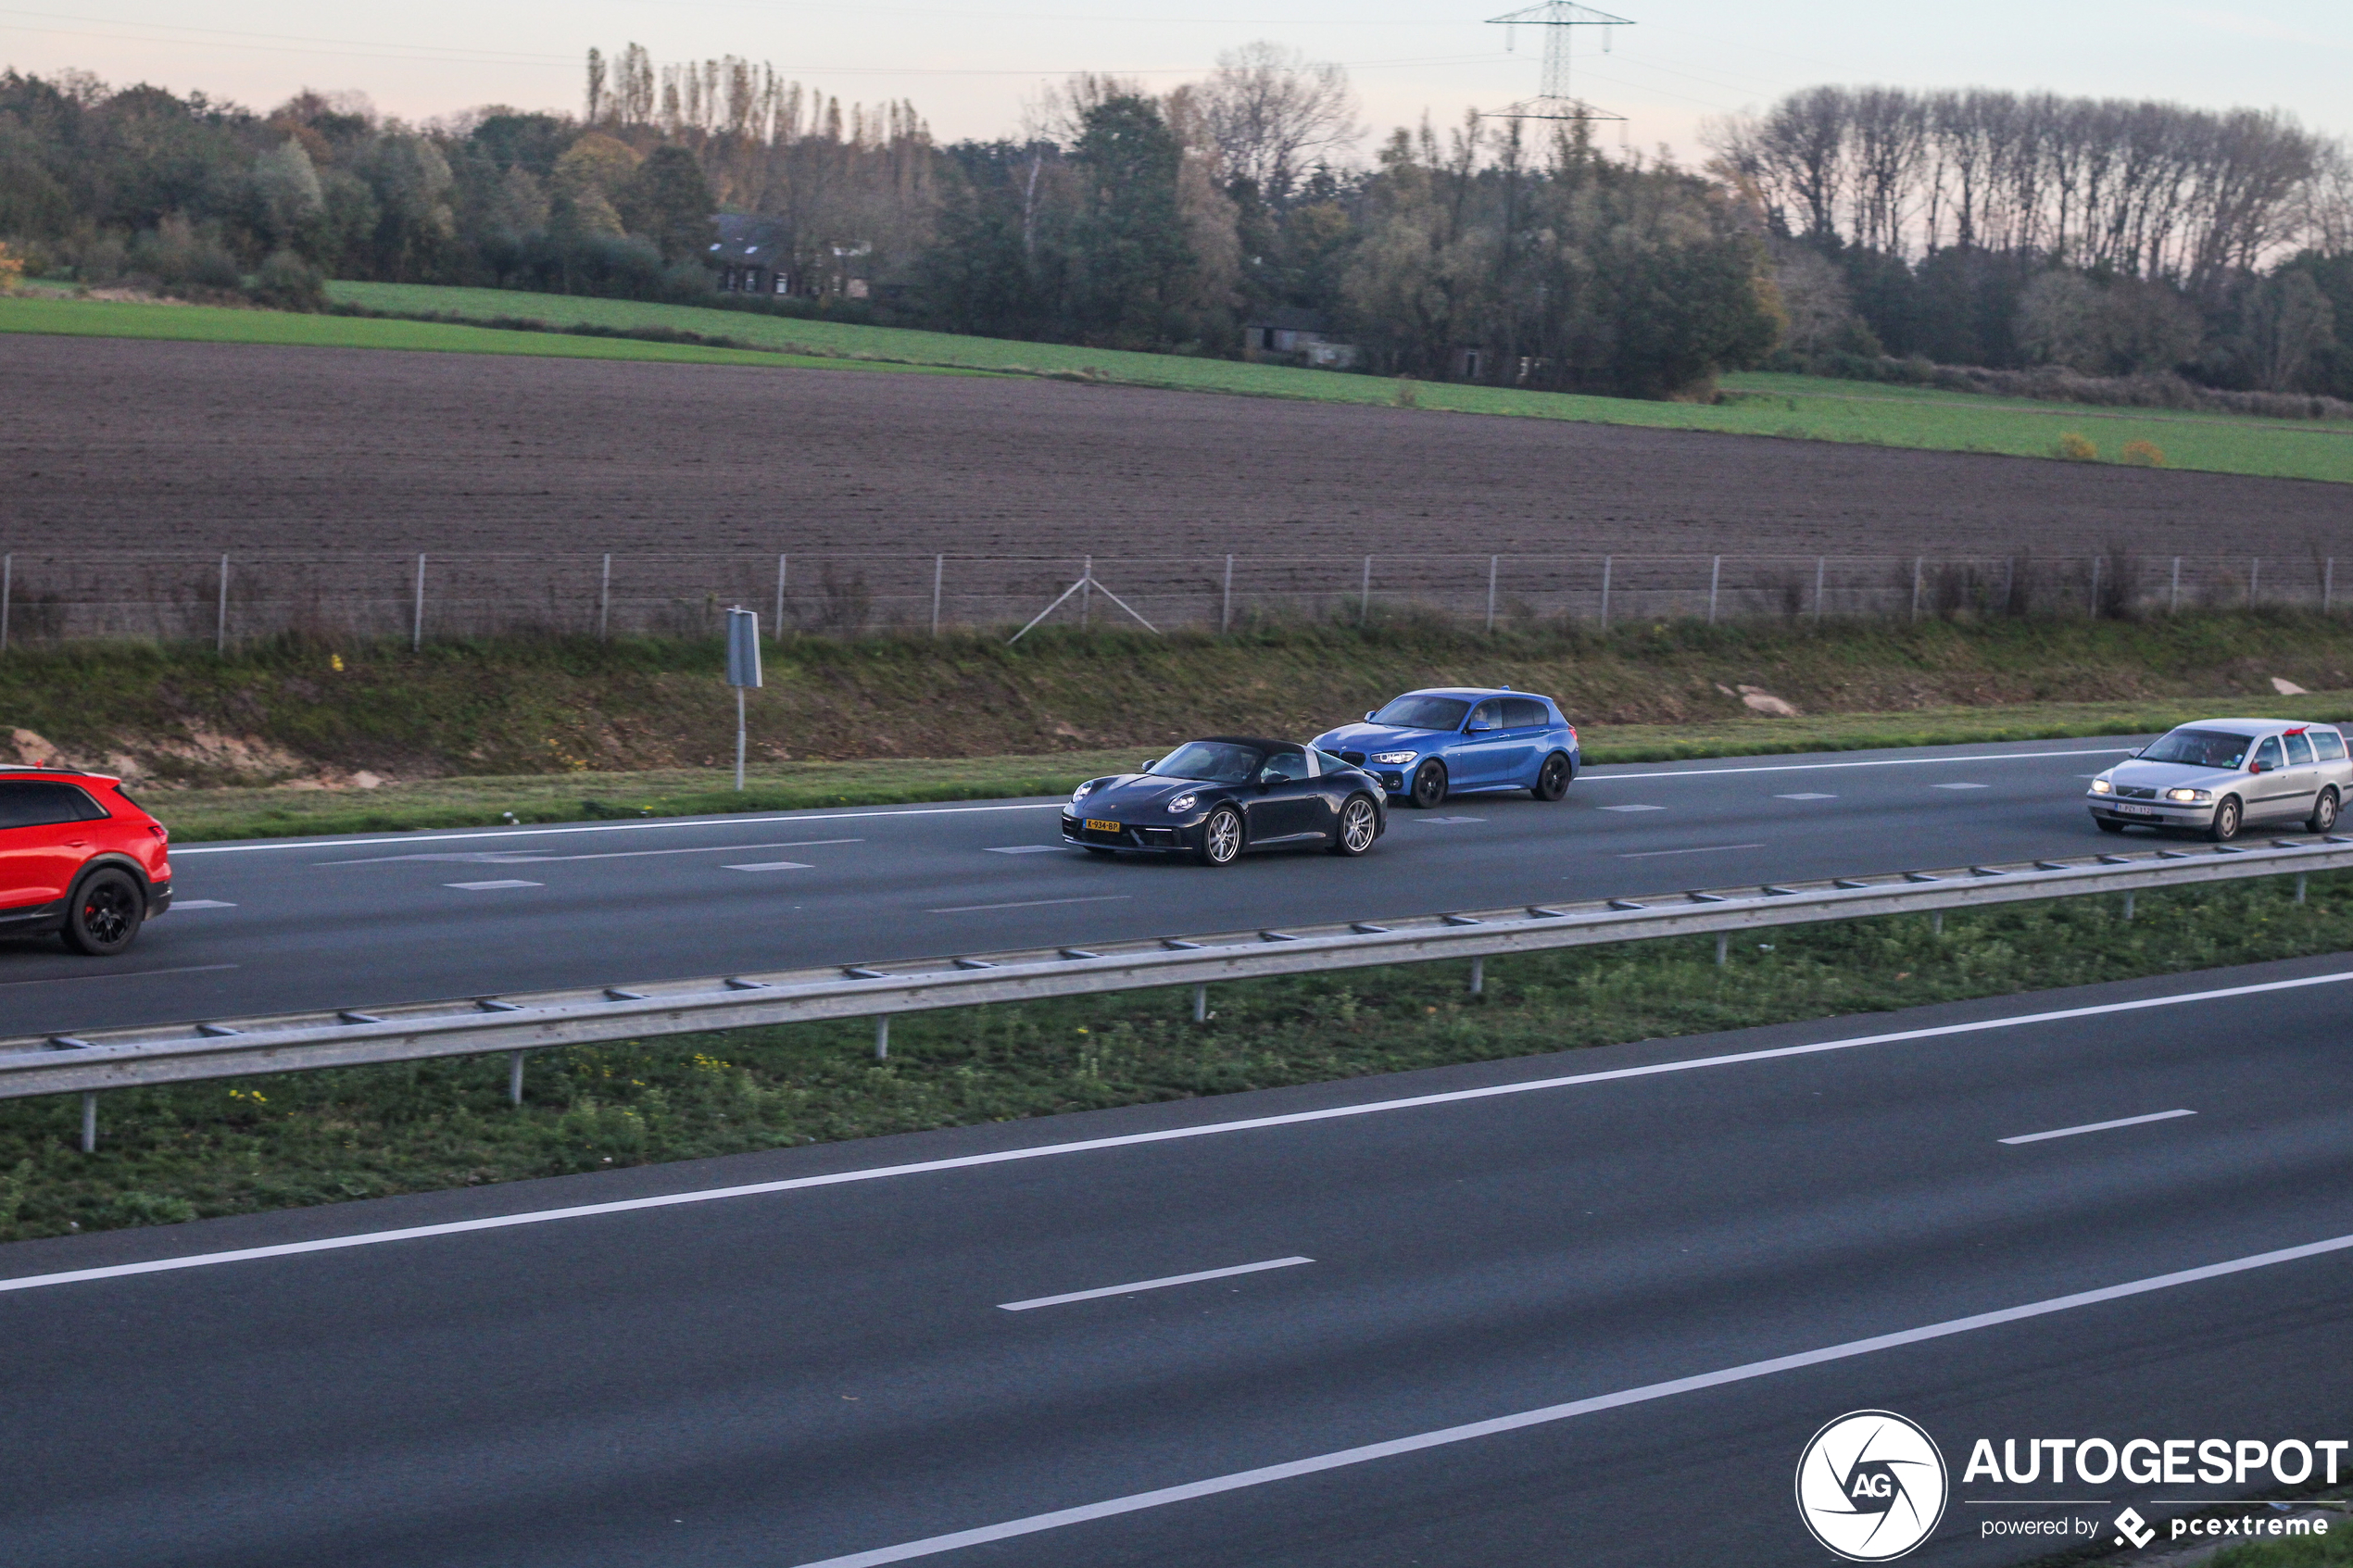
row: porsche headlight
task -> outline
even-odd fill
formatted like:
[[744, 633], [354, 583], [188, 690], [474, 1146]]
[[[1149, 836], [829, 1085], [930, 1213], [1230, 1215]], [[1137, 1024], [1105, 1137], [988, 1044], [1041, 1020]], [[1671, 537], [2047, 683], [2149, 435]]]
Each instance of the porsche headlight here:
[[2168, 800], [2187, 804], [2205, 803], [2211, 798], [2208, 790], [2184, 787], [2177, 787], [2165, 791]]
[[1170, 814], [1181, 815], [1193, 809], [1197, 804], [1198, 797], [1193, 793], [1187, 793], [1178, 796], [1168, 802], [1166, 809]]
[[1369, 759], [1377, 764], [1402, 765], [1413, 762], [1416, 754], [1411, 751], [1391, 751], [1373, 754]]
[[1075, 802], [1082, 800], [1096, 788], [1096, 784], [1092, 781], [1080, 785], [1074, 791], [1071, 798]]
[[2101, 794], [2109, 794], [2113, 792], [2113, 784], [2109, 780], [2104, 777], [2096, 777], [2092, 782], [2091, 789], [2093, 793]]

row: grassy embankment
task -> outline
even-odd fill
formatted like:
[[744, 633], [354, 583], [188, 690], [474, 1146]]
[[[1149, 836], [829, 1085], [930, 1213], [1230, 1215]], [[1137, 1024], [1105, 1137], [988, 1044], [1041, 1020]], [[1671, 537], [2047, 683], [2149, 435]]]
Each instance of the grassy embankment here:
[[[1276, 629], [1227, 637], [1044, 632], [1012, 648], [988, 638], [793, 639], [771, 652], [767, 688], [753, 695], [753, 789], [729, 789], [734, 709], [710, 642], [522, 640], [407, 648], [284, 642], [218, 657], [206, 648], [93, 644], [12, 651], [0, 663], [0, 736], [20, 729], [16, 749], [132, 775], [182, 839], [540, 821], [1051, 794], [1203, 730], [1310, 734], [1416, 685], [1492, 681], [1554, 695], [1579, 724], [1592, 762], [2147, 732], [2198, 716], [2250, 710], [2323, 720], [2353, 718], [2353, 626], [2315, 615], [2196, 615], [2144, 622], [2026, 621], [1971, 625], [1627, 626], [1604, 633], [1538, 629], [1483, 637], [1410, 625]], [[1764, 718], [1743, 706], [1743, 684], [1793, 702], [1801, 718]], [[2275, 696], [2273, 677], [2312, 689], [2309, 696]], [[347, 787], [360, 770], [390, 782], [373, 790]]]
[[504, 1059], [450, 1060], [107, 1093], [100, 1152], [81, 1156], [75, 1097], [0, 1103], [0, 1239], [251, 1211], [1276, 1086], [2339, 950], [2353, 944], [2353, 874], [2313, 877], [2309, 902], [2297, 906], [2284, 880], [2140, 895], [2136, 920], [2124, 922], [2119, 899], [2089, 899], [1948, 914], [1940, 936], [1923, 915], [1776, 932], [1717, 968], [1708, 937], [1490, 960], [1484, 997], [1465, 995], [1463, 964], [1453, 962], [1216, 986], [1210, 1022], [1194, 1026], [1182, 990], [912, 1015], [894, 1022], [890, 1061], [871, 1059], [871, 1030], [860, 1020], [551, 1051], [535, 1059], [522, 1108], [506, 1106]]
[[[2353, 483], [2353, 425], [2222, 415], [2085, 409], [2077, 405], [1958, 395], [1889, 385], [1856, 391], [1806, 376], [1728, 376], [1728, 400], [1711, 405], [1656, 402], [1424, 382], [1407, 389], [1385, 378], [1218, 359], [1038, 344], [703, 307], [427, 285], [335, 282], [330, 289], [336, 300], [388, 318], [308, 316], [203, 307], [24, 298], [0, 300], [0, 331], [323, 346], [348, 346], [766, 366], [915, 369], [1054, 376], [1094, 383], [1383, 406], [1409, 395], [1422, 409], [1752, 434], [1910, 448], [2052, 457], [2062, 433], [2084, 433], [2108, 460], [2136, 439], [2157, 445], [2173, 468]], [[702, 343], [572, 335], [574, 331], [689, 334]], [[544, 323], [547, 332], [453, 323]]]
[[[1798, 376], [1742, 375], [1724, 379], [1734, 398], [1714, 405], [1655, 402], [1445, 383], [1418, 383], [1412, 394], [1418, 407], [1429, 409], [1765, 435], [1925, 449], [2051, 457], [2063, 432], [2081, 431], [2111, 460], [2133, 440], [2151, 441], [2174, 468], [2353, 483], [2353, 424], [2134, 410], [2085, 410], [2082, 406], [1875, 385], [1866, 389]], [[1070, 377], [1115, 383], [1361, 404], [1390, 404], [1399, 396], [1398, 383], [1384, 378], [1219, 359], [1019, 342], [714, 308], [423, 285], [336, 282], [329, 290], [339, 303], [393, 314], [539, 320], [552, 327], [687, 332], [750, 345], [918, 364]]]

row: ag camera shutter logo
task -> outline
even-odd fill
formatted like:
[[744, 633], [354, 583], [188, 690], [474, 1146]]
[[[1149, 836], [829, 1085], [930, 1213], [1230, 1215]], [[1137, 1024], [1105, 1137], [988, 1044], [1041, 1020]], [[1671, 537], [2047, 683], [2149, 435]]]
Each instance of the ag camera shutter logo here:
[[1924, 1429], [1903, 1416], [1881, 1411], [1860, 1411], [1835, 1419], [1819, 1430], [1804, 1449], [1796, 1472], [1795, 1490], [1799, 1514], [1815, 1538], [1835, 1555], [1852, 1562], [1877, 1562], [1902, 1557], [1926, 1540], [1940, 1522], [1948, 1499], [1948, 1474], [1940, 1451]]

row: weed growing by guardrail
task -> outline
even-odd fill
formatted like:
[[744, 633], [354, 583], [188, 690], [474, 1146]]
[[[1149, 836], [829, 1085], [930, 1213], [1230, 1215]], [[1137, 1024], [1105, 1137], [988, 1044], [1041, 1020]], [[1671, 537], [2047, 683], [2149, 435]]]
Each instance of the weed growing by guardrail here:
[[1214, 986], [1210, 1021], [1194, 1025], [1183, 989], [899, 1016], [889, 1060], [875, 1061], [864, 1021], [749, 1030], [545, 1052], [531, 1060], [523, 1107], [506, 1105], [504, 1056], [109, 1092], [100, 1152], [78, 1153], [78, 1106], [72, 1096], [0, 1104], [0, 1240], [293, 1207], [1340, 1079], [2324, 953], [2353, 947], [2353, 873], [2314, 875], [2301, 905], [2286, 877], [2140, 894], [2133, 922], [2115, 897], [1947, 912], [1941, 935], [1927, 914], [1754, 933], [1719, 969], [1707, 935], [1487, 960], [1485, 995], [1466, 994], [1464, 963], [1451, 961]]

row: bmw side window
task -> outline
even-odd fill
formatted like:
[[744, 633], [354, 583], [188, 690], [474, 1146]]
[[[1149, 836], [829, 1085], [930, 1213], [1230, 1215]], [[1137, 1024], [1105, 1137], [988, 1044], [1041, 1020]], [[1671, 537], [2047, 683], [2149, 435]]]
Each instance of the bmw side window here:
[[1501, 705], [1499, 701], [1491, 700], [1479, 704], [1473, 712], [1466, 728], [1469, 731], [1491, 730], [1501, 726]]
[[2339, 732], [2333, 730], [2316, 730], [2309, 733], [2320, 761], [2340, 761], [2346, 759], [2346, 746]]
[[1546, 727], [1550, 721], [1550, 717], [1542, 702], [1526, 698], [1508, 698], [1504, 701], [1504, 724], [1506, 728], [1516, 729]]
[[55, 781], [18, 780], [0, 782], [0, 829], [51, 825], [104, 819], [109, 814], [80, 787]]
[[2266, 738], [2257, 749], [2252, 765], [2252, 770], [2270, 771], [2276, 770], [2282, 766], [2282, 752], [2279, 736], [2271, 736]]
[[2309, 765], [2314, 759], [2312, 749], [2304, 734], [2291, 733], [2285, 736], [2286, 750], [2288, 763], [2293, 766]]

